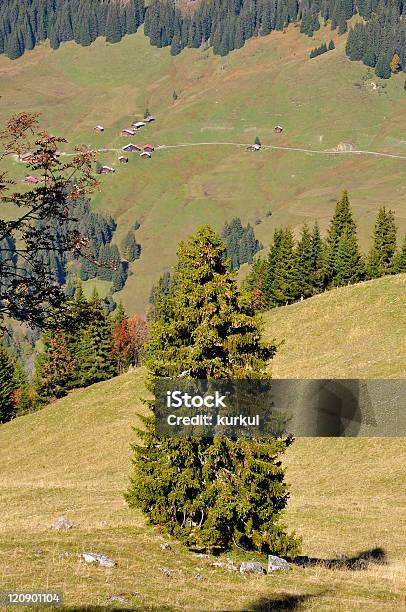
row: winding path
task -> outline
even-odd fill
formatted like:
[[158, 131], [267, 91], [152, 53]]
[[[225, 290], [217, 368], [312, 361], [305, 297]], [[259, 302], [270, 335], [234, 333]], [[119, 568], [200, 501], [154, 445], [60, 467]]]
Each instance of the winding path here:
[[[318, 150], [296, 147], [288, 147], [273, 145], [262, 145], [262, 150], [275, 150], [333, 156], [346, 155], [366, 155], [385, 158], [390, 158], [406, 160], [406, 155], [401, 155], [365, 150], [346, 150], [342, 151], [326, 150]], [[159, 145], [155, 147], [155, 151], [182, 148], [204, 146], [224, 146], [247, 147], [253, 143], [219, 142], [199, 142], [197, 143], [182, 143], [171, 145]], [[92, 149], [95, 153], [112, 152], [122, 152], [123, 148], [102, 148], [98, 149]], [[77, 153], [61, 152], [62, 156], [72, 156], [77, 155]], [[14, 158], [18, 159], [17, 154]]]
[[[406, 155], [401, 155], [365, 150], [349, 150], [345, 151], [323, 150], [318, 150], [295, 147], [288, 147], [272, 145], [263, 145], [262, 149], [276, 150], [307, 153], [314, 154], [335, 156], [336, 155], [367, 155], [379, 157], [401, 159], [406, 161]], [[160, 145], [155, 148], [156, 151], [161, 150], [202, 146], [227, 146], [246, 147], [251, 145], [253, 143], [220, 142], [199, 142], [197, 143], [182, 143], [171, 145]], [[121, 152], [122, 148], [102, 148], [100, 149], [95, 149], [95, 152]], [[73, 153], [61, 153], [64, 155], [76, 155]]]

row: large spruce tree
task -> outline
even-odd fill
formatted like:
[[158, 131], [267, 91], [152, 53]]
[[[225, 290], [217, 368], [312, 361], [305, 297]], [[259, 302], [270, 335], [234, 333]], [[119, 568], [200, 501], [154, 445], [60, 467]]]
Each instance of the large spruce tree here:
[[[209, 550], [226, 549], [235, 544], [245, 548], [262, 550], [284, 555], [296, 555], [299, 544], [295, 536], [287, 534], [279, 521], [281, 512], [289, 499], [280, 458], [291, 439], [266, 439], [192, 438], [156, 437], [154, 433], [154, 400], [148, 404], [153, 414], [145, 420], [145, 429], [139, 433], [141, 439], [134, 444], [134, 472], [126, 498], [130, 506], [140, 508], [146, 513], [152, 523], [162, 525], [172, 534], [190, 547]], [[254, 378], [267, 377], [267, 363], [274, 353], [274, 347], [262, 343], [259, 325], [250, 308], [241, 301], [234, 276], [224, 259], [225, 246], [210, 227], [203, 227], [186, 242], [181, 243], [178, 253], [179, 262], [175, 269], [168, 292], [160, 294], [151, 326], [151, 340], [147, 348], [147, 362], [150, 378], [149, 388], [153, 394], [158, 377], [177, 377], [187, 370], [192, 378], [203, 379]]]

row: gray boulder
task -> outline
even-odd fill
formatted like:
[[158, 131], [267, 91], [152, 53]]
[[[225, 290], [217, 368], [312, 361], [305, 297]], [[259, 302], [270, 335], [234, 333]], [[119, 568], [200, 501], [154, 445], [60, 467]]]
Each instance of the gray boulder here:
[[221, 567], [229, 571], [237, 571], [237, 567], [232, 560], [228, 559], [226, 560], [228, 561], [214, 561], [209, 563], [210, 566], [215, 567]]
[[126, 597], [122, 595], [112, 595], [110, 598], [110, 602], [116, 602], [124, 604], [129, 604], [130, 602], [130, 600]]
[[51, 526], [52, 529], [61, 530], [67, 530], [72, 528], [73, 527], [73, 523], [64, 517], [59, 517], [59, 518], [55, 520], [53, 524]]
[[264, 574], [265, 570], [259, 562], [249, 562], [243, 561], [240, 565], [240, 573], [245, 573]]
[[289, 565], [287, 561], [277, 556], [272, 555], [268, 555], [268, 573], [270, 573], [274, 571], [283, 570], [287, 570], [289, 569]]
[[172, 571], [167, 568], [161, 567], [160, 566], [159, 570], [165, 577], [170, 578], [172, 575]]
[[172, 549], [171, 545], [167, 542], [165, 542], [160, 544], [160, 548], [164, 550], [172, 550]]
[[108, 567], [110, 568], [115, 566], [116, 562], [107, 556], [103, 554], [85, 552], [82, 553], [82, 557], [86, 563], [94, 563], [98, 564], [103, 567]]

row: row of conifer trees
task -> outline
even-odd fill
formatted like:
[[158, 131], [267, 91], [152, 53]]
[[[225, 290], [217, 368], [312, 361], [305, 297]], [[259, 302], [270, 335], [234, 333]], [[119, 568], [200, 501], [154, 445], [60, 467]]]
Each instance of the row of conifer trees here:
[[302, 227], [300, 239], [296, 241], [293, 232], [290, 228], [282, 228], [275, 230], [267, 258], [257, 258], [244, 284], [258, 310], [287, 304], [309, 297], [334, 287], [352, 284], [362, 281], [400, 272], [406, 272], [406, 235], [400, 248], [397, 244], [397, 233], [393, 212], [383, 207], [378, 212], [373, 231], [373, 241], [370, 251], [366, 254], [362, 254], [358, 246], [357, 229], [350, 206], [348, 193], [344, 192], [342, 197], [338, 202], [326, 236], [322, 238], [317, 222], [311, 230], [306, 224]]
[[66, 0], [62, 1], [48, 0], [9, 0], [0, 4], [0, 53], [5, 53], [12, 59], [18, 58], [27, 50], [33, 49], [38, 42], [48, 39], [52, 48], [57, 49], [62, 42], [73, 40], [83, 46], [87, 46], [94, 42], [98, 36], [105, 36], [107, 41], [111, 43], [119, 42], [123, 36], [136, 32], [139, 25], [143, 22], [145, 9], [143, 0], [127, 0], [121, 3], [114, 0]]
[[[320, 17], [341, 35], [347, 31], [347, 22], [356, 12], [363, 17], [363, 22], [357, 23], [349, 33], [346, 50], [350, 59], [361, 60], [366, 64], [375, 68], [377, 75], [388, 79], [393, 71], [406, 70], [406, 32], [403, 3], [390, 0], [358, 0], [357, 4], [350, 0], [308, 0], [302, 3], [288, 0], [202, 0], [193, 11], [184, 10], [173, 0], [151, 0], [146, 7], [143, 0], [127, 0], [121, 3], [114, 0], [66, 0], [59, 2], [52, 0], [9, 0], [0, 6], [0, 53], [5, 53], [12, 59], [18, 58], [27, 50], [33, 49], [37, 42], [48, 39], [52, 48], [57, 49], [62, 42], [72, 40], [84, 46], [90, 45], [98, 36], [104, 36], [109, 43], [119, 42], [124, 35], [134, 33], [145, 20], [144, 29], [152, 44], [159, 47], [170, 46], [172, 55], [178, 54], [186, 47], [212, 46], [215, 54], [224, 55], [243, 46], [246, 40], [258, 35], [267, 35], [273, 30], [281, 30], [293, 22], [299, 22], [301, 32], [311, 36], [320, 28]], [[398, 63], [392, 63], [395, 56]]]
[[90, 385], [113, 377], [123, 372], [131, 365], [137, 365], [147, 334], [147, 322], [137, 314], [129, 318], [120, 304], [112, 315], [95, 290], [89, 300], [85, 296], [81, 286], [78, 282], [74, 296], [68, 300], [62, 312], [54, 312], [41, 338], [41, 347], [36, 363], [32, 385], [28, 380], [21, 366], [4, 345], [0, 343], [0, 423], [9, 420], [19, 414], [31, 411], [56, 398], [62, 397], [71, 389]]

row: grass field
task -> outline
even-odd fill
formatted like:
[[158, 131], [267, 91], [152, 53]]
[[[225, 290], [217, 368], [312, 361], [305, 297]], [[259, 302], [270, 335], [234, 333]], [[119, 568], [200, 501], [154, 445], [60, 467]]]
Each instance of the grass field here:
[[[211, 51], [187, 50], [173, 59], [167, 49], [155, 49], [141, 31], [112, 46], [100, 40], [86, 49], [67, 42], [55, 53], [43, 44], [14, 62], [0, 56], [0, 122], [16, 111], [41, 111], [43, 126], [70, 139], [68, 150], [80, 142], [96, 148], [120, 148], [128, 139], [118, 137], [120, 128], [143, 116], [146, 106], [158, 120], [142, 130], [131, 140], [158, 145], [192, 144], [197, 146], [159, 149], [148, 162], [134, 155], [127, 166], [118, 166], [118, 152], [100, 153], [100, 161], [117, 166], [115, 175], [102, 178], [102, 191], [94, 196], [94, 206], [108, 211], [118, 220], [117, 242], [137, 219], [142, 224], [136, 235], [143, 248], [141, 259], [130, 266], [133, 272], [121, 296], [128, 309], [143, 311], [152, 284], [163, 270], [174, 265], [176, 244], [204, 222], [218, 229], [235, 215], [246, 221], [263, 220], [255, 229], [261, 241], [267, 246], [275, 226], [288, 224], [297, 229], [304, 221], [318, 219], [324, 230], [343, 188], [349, 189], [363, 247], [367, 247], [376, 210], [383, 204], [395, 210], [400, 232], [406, 231], [406, 216], [404, 204], [406, 160], [353, 155], [336, 156], [270, 149], [252, 155], [235, 144], [252, 142], [258, 133], [264, 145], [299, 147], [320, 151], [333, 149], [340, 142], [350, 143], [356, 148], [406, 156], [403, 77], [398, 75], [385, 82], [374, 77], [363, 64], [348, 61], [344, 53], [345, 37], [335, 38], [336, 50], [309, 61], [308, 52], [322, 41], [331, 39], [332, 31], [322, 28], [312, 40], [300, 34], [294, 26], [286, 31], [249, 41], [244, 48], [224, 57], [214, 57]], [[12, 171], [18, 179], [24, 176], [24, 167], [14, 161]], [[278, 137], [272, 130], [276, 124], [284, 125], [285, 133]], [[106, 127], [104, 134], [95, 135], [92, 128], [100, 123]], [[371, 81], [378, 83], [378, 90], [372, 88]], [[171, 98], [175, 89], [179, 99]], [[272, 209], [272, 217], [265, 216]]]
[[357, 378], [404, 378], [406, 374], [406, 274], [401, 274], [331, 291], [302, 302], [269, 311], [265, 316], [267, 338], [283, 342], [272, 363], [273, 375], [278, 378], [318, 378], [329, 377], [344, 378], [351, 376]]
[[[288, 573], [259, 577], [229, 573], [224, 568], [209, 566], [210, 560], [198, 558], [173, 541], [171, 551], [161, 549], [159, 545], [167, 539], [164, 532], [147, 526], [142, 515], [127, 508], [123, 498], [131, 468], [129, 443], [135, 438], [131, 427], [137, 423], [136, 412], [143, 412], [144, 373], [141, 369], [71, 394], [36, 413], [19, 418], [0, 427], [0, 590], [63, 590], [66, 611], [131, 610], [208, 611], [330, 610], [391, 611], [404, 609], [406, 602], [406, 539], [405, 534], [406, 446], [403, 439], [297, 439], [284, 458], [291, 495], [286, 518], [287, 525], [303, 536], [303, 553], [342, 564], [333, 570], [323, 566], [293, 569]], [[374, 319], [381, 321], [385, 332], [379, 340], [382, 353], [389, 356], [393, 348], [393, 336], [387, 333], [389, 303], [398, 313], [391, 323], [400, 337], [405, 337], [398, 297], [406, 275], [384, 279], [359, 287], [351, 287], [270, 313], [267, 318], [267, 334], [280, 340], [290, 336], [292, 329], [305, 330], [308, 345], [322, 332], [327, 317], [340, 321], [340, 294], [351, 312], [359, 303], [358, 337], [365, 354], [357, 356], [362, 364], [372, 349], [368, 337], [376, 332]], [[339, 341], [325, 343], [324, 361], [329, 364], [328, 376], [384, 376], [375, 361], [358, 373], [352, 361], [340, 359]], [[290, 362], [305, 362], [294, 345], [287, 343], [274, 363], [277, 377], [293, 376]], [[80, 553], [86, 550], [108, 554], [119, 563], [113, 570], [89, 566], [80, 561]], [[366, 569], [347, 569], [348, 559], [356, 559], [373, 550], [379, 551], [380, 563], [373, 563]], [[49, 528], [54, 519], [65, 514], [75, 525], [69, 532], [55, 532]], [[324, 374], [321, 364], [311, 359], [304, 375], [315, 378]], [[122, 594], [130, 601], [124, 605], [110, 603], [110, 596]], [[259, 559], [254, 555], [232, 552], [231, 558]], [[367, 286], [369, 296], [381, 296], [367, 304], [363, 290]], [[167, 579], [158, 568], [169, 568], [173, 575]]]

